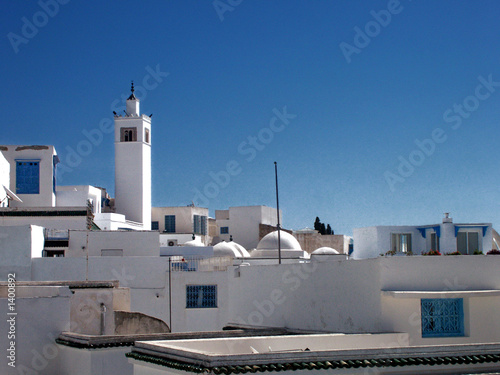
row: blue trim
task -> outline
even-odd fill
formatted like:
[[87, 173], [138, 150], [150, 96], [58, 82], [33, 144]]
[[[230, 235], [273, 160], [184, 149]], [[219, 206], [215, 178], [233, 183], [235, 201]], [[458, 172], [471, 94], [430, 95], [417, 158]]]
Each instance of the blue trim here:
[[433, 227], [432, 227], [435, 231], [438, 238], [440, 238], [441, 234], [440, 228], [441, 229], [440, 225], [438, 225]]
[[459, 229], [476, 229], [481, 228], [482, 230], [483, 237], [485, 236], [488, 228], [488, 226], [480, 226], [482, 225], [474, 226], [469, 226], [455, 225], [455, 236], [456, 238], [459, 231]]
[[426, 238], [426, 230], [429, 229], [433, 229], [435, 232], [438, 238], [440, 238], [441, 234], [441, 229], [440, 225], [436, 225], [438, 226], [426, 227], [418, 227], [415, 229], [419, 230], [419, 231], [423, 238]]

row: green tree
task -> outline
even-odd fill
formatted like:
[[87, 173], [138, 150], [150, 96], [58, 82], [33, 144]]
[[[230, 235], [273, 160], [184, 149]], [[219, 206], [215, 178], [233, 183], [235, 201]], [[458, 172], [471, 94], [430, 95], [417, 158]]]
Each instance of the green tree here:
[[326, 234], [326, 230], [325, 225], [324, 223], [321, 223], [320, 232], [323, 236], [324, 235]]
[[316, 217], [316, 219], [314, 223], [314, 229], [318, 231], [318, 233], [321, 229], [321, 223], [319, 217]]

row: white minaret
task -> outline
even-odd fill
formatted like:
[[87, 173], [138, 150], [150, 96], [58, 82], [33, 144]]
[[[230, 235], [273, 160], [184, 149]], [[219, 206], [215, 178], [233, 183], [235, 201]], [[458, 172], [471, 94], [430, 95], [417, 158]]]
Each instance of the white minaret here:
[[127, 220], [142, 223], [145, 230], [151, 230], [151, 117], [144, 115], [140, 115], [139, 101], [134, 94], [134, 86], [132, 81], [131, 95], [126, 102], [126, 115], [115, 115], [115, 202], [116, 212], [125, 215]]

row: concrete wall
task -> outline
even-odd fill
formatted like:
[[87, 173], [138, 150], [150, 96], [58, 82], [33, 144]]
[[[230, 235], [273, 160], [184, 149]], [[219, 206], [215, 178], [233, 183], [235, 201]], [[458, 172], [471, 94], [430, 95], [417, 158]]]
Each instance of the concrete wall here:
[[[10, 189], [20, 197], [23, 202], [11, 202], [11, 207], [54, 207], [56, 204], [56, 197], [53, 188], [53, 157], [57, 155], [54, 146], [24, 146], [11, 145], [0, 147], [0, 151], [10, 164]], [[18, 194], [16, 187], [16, 160], [40, 160], [39, 168], [39, 194]]]
[[321, 247], [330, 247], [342, 253], [348, 254], [350, 237], [343, 235], [320, 235], [318, 231], [310, 232], [305, 232], [297, 231], [292, 233], [296, 237], [300, 244], [302, 249], [303, 250], [309, 253], [311, 253], [315, 250]]
[[69, 246], [65, 256], [70, 257], [103, 256], [111, 255], [120, 256], [159, 256], [159, 233], [155, 231], [69, 231]]
[[[70, 320], [70, 299], [71, 293], [67, 287], [33, 287], [17, 286], [15, 304], [15, 338], [8, 339], [8, 332], [12, 332], [6, 311], [4, 318], [0, 322], [0, 334], [4, 341], [3, 347], [6, 354], [12, 340], [15, 344], [15, 368], [8, 366], [8, 361], [5, 354], [0, 363], [0, 374], [37, 374], [50, 375], [58, 373], [58, 365], [61, 353], [56, 345], [55, 340], [60, 332], [68, 329]], [[0, 291], [0, 304], [5, 307], [8, 305], [7, 292], [7, 287], [1, 286]]]

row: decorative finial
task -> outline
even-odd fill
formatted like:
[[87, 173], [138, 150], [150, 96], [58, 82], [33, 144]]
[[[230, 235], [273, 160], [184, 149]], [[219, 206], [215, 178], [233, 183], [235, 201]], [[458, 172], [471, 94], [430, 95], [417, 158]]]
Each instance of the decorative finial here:
[[230, 242], [234, 241], [233, 240], [233, 238], [231, 234], [230, 236]]
[[196, 238], [194, 232], [192, 235], [192, 240], [196, 240], [194, 239]]
[[135, 89], [134, 88], [134, 82], [132, 79], [131, 84], [131, 94], [128, 98], [127, 100], [139, 100], [135, 97], [134, 93]]

